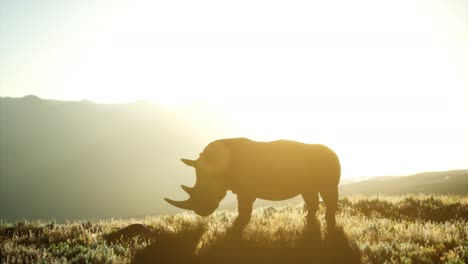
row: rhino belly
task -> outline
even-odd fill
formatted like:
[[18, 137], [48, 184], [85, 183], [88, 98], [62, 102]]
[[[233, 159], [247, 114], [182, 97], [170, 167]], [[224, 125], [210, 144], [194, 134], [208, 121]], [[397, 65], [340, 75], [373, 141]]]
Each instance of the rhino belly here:
[[276, 201], [290, 199], [304, 192], [304, 189], [310, 187], [312, 183], [306, 176], [290, 174], [279, 174], [269, 173], [271, 174], [259, 175], [253, 175], [242, 181], [240, 185], [239, 191], [247, 193], [260, 199]]

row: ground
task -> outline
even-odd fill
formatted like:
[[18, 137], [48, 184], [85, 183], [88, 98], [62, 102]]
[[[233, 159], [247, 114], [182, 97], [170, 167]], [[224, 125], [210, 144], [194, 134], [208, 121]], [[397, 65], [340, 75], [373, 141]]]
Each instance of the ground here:
[[286, 206], [257, 208], [241, 239], [226, 235], [236, 215], [236, 211], [220, 211], [207, 218], [202, 218], [188, 212], [175, 215], [122, 220], [118, 219], [87, 221], [75, 221], [62, 224], [47, 221], [0, 223], [0, 259], [2, 263], [167, 263], [371, 263], [468, 263], [468, 196], [454, 196], [405, 195], [401, 196], [345, 197], [340, 199], [340, 208], [337, 218], [338, 228], [329, 230], [324, 219], [324, 206], [317, 213], [319, 225], [305, 229], [305, 212], [303, 203]]

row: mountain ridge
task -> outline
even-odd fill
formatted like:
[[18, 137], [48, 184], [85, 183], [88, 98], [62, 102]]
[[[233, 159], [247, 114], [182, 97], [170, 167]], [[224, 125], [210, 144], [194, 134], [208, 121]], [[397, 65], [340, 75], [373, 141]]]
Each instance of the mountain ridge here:
[[[66, 219], [128, 217], [181, 212], [162, 201], [164, 197], [170, 196], [176, 199], [186, 199], [186, 195], [179, 189], [179, 184], [193, 186], [195, 179], [192, 170], [178, 161], [182, 157], [196, 157], [205, 144], [221, 136], [215, 133], [189, 113], [183, 115], [150, 103], [140, 102], [117, 104], [101, 104], [88, 101], [71, 101], [47, 100], [31, 95], [22, 98], [0, 97], [0, 219], [11, 220], [20, 218], [33, 219]], [[391, 176], [368, 179], [364, 182], [352, 182], [344, 178], [340, 187], [340, 195], [388, 193], [397, 194], [421, 192], [467, 194], [467, 175], [460, 170], [449, 172], [432, 172], [407, 176]], [[229, 193], [221, 206], [232, 208], [235, 204], [235, 197]], [[443, 177], [453, 177], [444, 182]], [[267, 204], [259, 200], [258, 205]]]
[[406, 176], [374, 176], [340, 185], [340, 193], [344, 195], [357, 194], [367, 195], [378, 194], [386, 194], [390, 195], [416, 193], [447, 194], [456, 194], [463, 195], [468, 194], [468, 169], [463, 169], [459, 170], [439, 171], [423, 172]]

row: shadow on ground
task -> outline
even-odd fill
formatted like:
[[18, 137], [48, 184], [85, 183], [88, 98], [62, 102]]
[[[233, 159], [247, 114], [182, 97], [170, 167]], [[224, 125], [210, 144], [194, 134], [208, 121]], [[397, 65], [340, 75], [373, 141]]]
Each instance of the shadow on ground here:
[[319, 226], [303, 232], [301, 238], [297, 240], [294, 246], [288, 245], [261, 245], [257, 242], [229, 235], [219, 238], [204, 250], [196, 253], [196, 249], [205, 230], [201, 227], [176, 234], [154, 231], [150, 234], [149, 229], [136, 225], [132, 225], [122, 230], [117, 236], [134, 236], [138, 234], [145, 236], [154, 236], [154, 242], [136, 254], [133, 260], [134, 264], [159, 263], [239, 263], [243, 264], [256, 263], [361, 263], [361, 253], [355, 242], [349, 240], [342, 228], [338, 227], [322, 236]]

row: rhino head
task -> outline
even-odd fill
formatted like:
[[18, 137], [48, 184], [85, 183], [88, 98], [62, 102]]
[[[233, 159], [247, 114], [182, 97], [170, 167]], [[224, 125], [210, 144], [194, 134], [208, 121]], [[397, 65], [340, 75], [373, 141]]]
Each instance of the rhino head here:
[[176, 201], [166, 198], [165, 199], [168, 203], [176, 207], [188, 210], [192, 210], [197, 214], [201, 216], [207, 216], [213, 213], [218, 207], [220, 202], [225, 196], [228, 189], [226, 182], [227, 169], [230, 162], [230, 153], [226, 146], [221, 142], [215, 141], [206, 147], [197, 160], [181, 159], [182, 162], [191, 167], [195, 168], [196, 174], [196, 182], [193, 188], [181, 184], [182, 189], [191, 197], [184, 201]]

